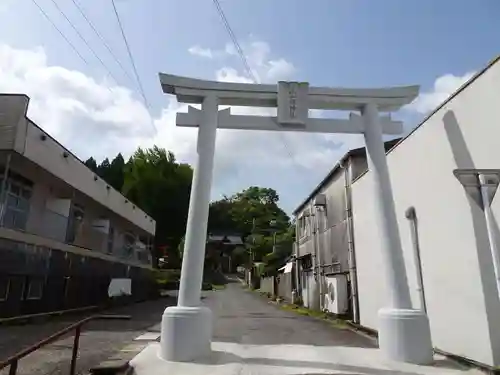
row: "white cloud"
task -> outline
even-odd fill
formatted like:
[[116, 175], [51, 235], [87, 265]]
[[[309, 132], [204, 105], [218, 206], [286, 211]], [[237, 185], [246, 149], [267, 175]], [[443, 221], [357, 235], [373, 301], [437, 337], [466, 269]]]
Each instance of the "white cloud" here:
[[[82, 159], [93, 156], [99, 159], [115, 156], [120, 151], [127, 157], [139, 146], [148, 147], [155, 144], [173, 151], [179, 160], [194, 163], [196, 153], [196, 129], [179, 128], [175, 126], [175, 113], [186, 110], [188, 106], [176, 103], [175, 98], [165, 98], [168, 104], [153, 120], [144, 106], [128, 88], [110, 85], [103, 80], [97, 80], [81, 72], [49, 65], [43, 48], [24, 50], [0, 44], [0, 92], [15, 92], [27, 94], [31, 99], [28, 116]], [[229, 194], [253, 184], [274, 187], [281, 195], [286, 208], [292, 209], [326, 173], [349, 146], [356, 146], [358, 137], [296, 133], [279, 134], [271, 132], [259, 132], [220, 130], [217, 136], [216, 168], [214, 182], [214, 197], [224, 194]], [[264, 82], [274, 82], [281, 79], [289, 79], [296, 71], [295, 66], [284, 58], [273, 58], [270, 46], [263, 42], [252, 42], [247, 49], [249, 63]], [[215, 79], [237, 82], [250, 82], [249, 78], [233, 66], [242, 66], [238, 64], [228, 64], [215, 72]], [[274, 109], [247, 108], [233, 108], [234, 113], [268, 115], [274, 113]], [[151, 122], [155, 124], [158, 131], [155, 135]], [[231, 55], [226, 51], [225, 56], [230, 59]]]
[[420, 94], [414, 102], [407, 106], [407, 108], [422, 114], [426, 114], [434, 109], [447, 99], [461, 86], [474, 76], [475, 72], [469, 72], [461, 76], [456, 76], [452, 74], [448, 74], [438, 77], [434, 83], [433, 89], [431, 91]]
[[188, 50], [189, 53], [195, 56], [198, 56], [211, 59], [214, 57], [214, 54], [212, 50], [208, 48], [203, 48], [197, 45], [190, 47]]

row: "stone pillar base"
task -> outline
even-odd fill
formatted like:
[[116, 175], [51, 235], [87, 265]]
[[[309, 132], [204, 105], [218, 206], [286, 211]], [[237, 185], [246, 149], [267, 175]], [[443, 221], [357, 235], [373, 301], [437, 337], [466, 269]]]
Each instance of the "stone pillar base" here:
[[429, 322], [427, 316], [423, 311], [410, 309], [400, 309], [384, 308], [379, 310], [378, 314], [379, 320], [379, 333], [378, 337], [379, 347], [382, 352], [387, 359], [396, 361], [423, 365], [432, 363], [433, 359], [433, 350]]
[[212, 325], [212, 313], [208, 308], [202, 307], [188, 307], [174, 306], [176, 307], [167, 307], [162, 317], [161, 330], [160, 356], [163, 360], [179, 362], [189, 361], [209, 355], [211, 351]]

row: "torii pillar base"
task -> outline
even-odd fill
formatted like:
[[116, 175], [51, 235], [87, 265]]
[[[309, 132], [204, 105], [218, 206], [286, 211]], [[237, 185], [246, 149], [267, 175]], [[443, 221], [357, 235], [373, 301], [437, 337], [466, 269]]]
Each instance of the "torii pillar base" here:
[[212, 315], [211, 310], [205, 307], [188, 307], [174, 306], [166, 309], [162, 317], [161, 330], [160, 358], [167, 361], [182, 362], [190, 361], [210, 355], [211, 351], [212, 327]]
[[385, 358], [393, 361], [424, 365], [429, 364], [433, 362], [433, 350], [429, 322], [426, 314], [422, 310], [408, 309], [401, 309], [383, 308], [378, 311], [379, 324], [378, 339], [379, 347]]

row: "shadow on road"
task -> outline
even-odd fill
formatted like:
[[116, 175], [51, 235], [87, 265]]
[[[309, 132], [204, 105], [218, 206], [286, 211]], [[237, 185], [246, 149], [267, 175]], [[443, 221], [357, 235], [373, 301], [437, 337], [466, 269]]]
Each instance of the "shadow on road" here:
[[[198, 361], [196, 363], [208, 365], [221, 365], [235, 363], [239, 363], [252, 365], [273, 366], [282, 368], [287, 367], [310, 368], [321, 370], [329, 370], [334, 371], [338, 375], [346, 374], [353, 375], [419, 375], [418, 373], [403, 371], [383, 369], [379, 369], [370, 367], [337, 363], [314, 361], [292, 360], [271, 358], [253, 357], [241, 357], [232, 353], [217, 351], [213, 351], [210, 359]], [[303, 375], [316, 375], [313, 373], [303, 373]], [[345, 371], [345, 373], [340, 373], [337, 371]]]

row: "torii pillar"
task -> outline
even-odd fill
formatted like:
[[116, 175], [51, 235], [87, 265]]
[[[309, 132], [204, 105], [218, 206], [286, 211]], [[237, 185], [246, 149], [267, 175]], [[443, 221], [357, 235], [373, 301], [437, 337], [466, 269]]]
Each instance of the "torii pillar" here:
[[[194, 171], [183, 257], [178, 305], [165, 310], [162, 320], [160, 358], [169, 361], [190, 361], [211, 354], [212, 316], [210, 310], [201, 306], [200, 301], [208, 217], [217, 128], [279, 131], [364, 134], [370, 171], [374, 179], [377, 220], [376, 224], [380, 229], [388, 293], [388, 306], [379, 311], [379, 346], [389, 360], [421, 364], [429, 363], [434, 359], [428, 319], [424, 311], [412, 309], [410, 296], [382, 135], [387, 134], [401, 134], [402, 124], [387, 117], [380, 117], [379, 112], [391, 112], [410, 102], [418, 95], [419, 86], [375, 89], [342, 89], [311, 87], [306, 83], [290, 82], [280, 82], [276, 85], [226, 83], [193, 79], [160, 73], [160, 80], [164, 92], [176, 95], [178, 102], [201, 105], [201, 111], [190, 107], [187, 113], [177, 113], [177, 126], [198, 127], [197, 159]], [[218, 105], [264, 107], [276, 107], [279, 114], [275, 117], [232, 115], [229, 108], [219, 112]], [[348, 119], [324, 119], [307, 117], [309, 109], [330, 109], [354, 111]]]

